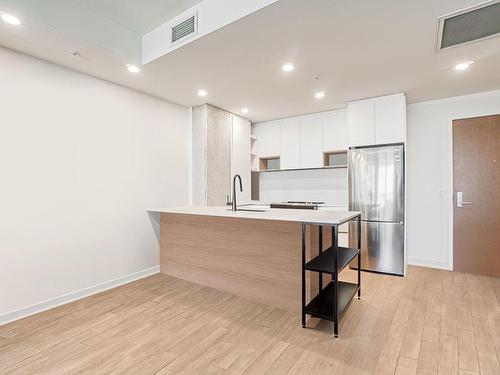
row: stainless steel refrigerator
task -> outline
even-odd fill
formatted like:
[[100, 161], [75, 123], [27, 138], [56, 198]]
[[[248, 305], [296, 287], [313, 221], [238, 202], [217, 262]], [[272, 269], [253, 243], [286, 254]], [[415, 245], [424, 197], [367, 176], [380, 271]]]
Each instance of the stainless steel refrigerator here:
[[[388, 146], [363, 148], [356, 148], [349, 150], [348, 157], [349, 210], [361, 211], [362, 251], [361, 269], [365, 270], [400, 275], [404, 274], [404, 155], [404, 145], [392, 145]], [[349, 228], [349, 242], [352, 247], [357, 247], [357, 225], [353, 221]]]

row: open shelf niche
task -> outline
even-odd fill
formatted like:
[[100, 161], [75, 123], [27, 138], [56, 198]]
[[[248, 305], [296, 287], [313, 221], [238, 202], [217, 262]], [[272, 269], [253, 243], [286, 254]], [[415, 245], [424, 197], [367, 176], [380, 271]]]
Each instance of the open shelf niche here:
[[325, 152], [323, 154], [323, 165], [324, 167], [347, 168], [347, 150], [337, 150], [339, 151]]
[[280, 157], [278, 156], [276, 157], [272, 157], [260, 158], [259, 161], [259, 171], [280, 170]]

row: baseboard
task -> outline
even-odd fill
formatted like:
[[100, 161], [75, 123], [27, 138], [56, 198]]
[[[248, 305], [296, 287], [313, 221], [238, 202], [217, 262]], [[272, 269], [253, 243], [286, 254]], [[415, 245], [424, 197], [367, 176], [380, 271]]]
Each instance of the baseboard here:
[[116, 287], [137, 280], [153, 275], [160, 272], [160, 266], [156, 266], [143, 270], [89, 287], [54, 298], [49, 300], [26, 307], [0, 315], [0, 326], [26, 317], [38, 313], [87, 297]]
[[436, 260], [421, 258], [408, 256], [407, 260], [408, 264], [408, 265], [412, 265], [425, 267], [441, 269], [446, 270], [453, 270], [452, 266], [447, 262]]

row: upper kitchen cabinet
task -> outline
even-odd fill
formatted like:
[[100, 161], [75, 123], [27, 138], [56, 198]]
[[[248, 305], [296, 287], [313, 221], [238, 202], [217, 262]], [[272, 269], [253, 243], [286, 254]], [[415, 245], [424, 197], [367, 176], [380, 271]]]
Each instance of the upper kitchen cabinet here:
[[405, 141], [406, 131], [406, 103], [404, 94], [389, 95], [391, 96], [379, 97], [374, 99], [375, 105], [375, 138], [376, 144], [380, 144], [401, 143]]
[[280, 166], [281, 169], [297, 169], [301, 167], [301, 139], [300, 120], [297, 118], [291, 118], [293, 119], [281, 120], [281, 143]]
[[323, 119], [322, 123], [323, 127], [323, 152], [334, 152], [346, 150], [348, 149], [348, 135], [347, 112], [346, 110], [338, 110], [336, 111], [328, 112], [323, 114]]
[[301, 168], [318, 168], [323, 166], [323, 119], [321, 115], [308, 115], [300, 118], [300, 150]]
[[348, 103], [348, 143], [350, 147], [370, 145], [375, 144], [375, 111], [374, 100], [370, 99], [369, 100], [365, 100]]
[[404, 94], [403, 93], [348, 103], [348, 115], [349, 147], [398, 143], [405, 143], [406, 127], [406, 103]]
[[257, 139], [257, 153], [259, 158], [275, 158], [280, 156], [281, 150], [281, 126], [280, 121], [271, 121], [273, 122], [262, 123], [255, 125], [254, 130], [254, 134]]

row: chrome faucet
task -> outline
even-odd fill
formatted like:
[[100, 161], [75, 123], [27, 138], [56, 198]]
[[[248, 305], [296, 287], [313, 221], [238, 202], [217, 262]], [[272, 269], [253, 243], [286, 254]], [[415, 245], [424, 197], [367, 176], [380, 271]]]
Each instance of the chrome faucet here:
[[242, 187], [242, 183], [241, 176], [238, 174], [237, 174], [233, 177], [232, 192], [232, 211], [237, 211], [236, 189], [236, 179], [239, 179], [240, 192], [244, 191], [243, 190]]

